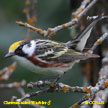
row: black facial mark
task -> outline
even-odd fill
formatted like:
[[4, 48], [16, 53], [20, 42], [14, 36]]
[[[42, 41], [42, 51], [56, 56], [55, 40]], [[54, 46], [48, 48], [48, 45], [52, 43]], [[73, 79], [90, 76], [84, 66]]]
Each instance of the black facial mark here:
[[15, 51], [15, 54], [22, 57], [26, 57], [28, 55], [26, 54], [22, 51], [23, 46], [27, 44], [28, 44], [29, 48], [31, 46], [30, 41], [31, 40], [26, 40], [28, 41], [25, 41], [22, 43], [20, 45]]

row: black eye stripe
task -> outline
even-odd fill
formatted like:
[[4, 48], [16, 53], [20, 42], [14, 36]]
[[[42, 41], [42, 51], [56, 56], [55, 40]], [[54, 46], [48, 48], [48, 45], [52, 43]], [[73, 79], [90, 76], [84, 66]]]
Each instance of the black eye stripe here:
[[19, 46], [16, 50], [15, 52], [17, 53], [17, 52], [21, 51], [23, 46]]
[[28, 55], [26, 54], [22, 51], [22, 47], [24, 46], [20, 46], [16, 49], [15, 54], [20, 56], [25, 57]]

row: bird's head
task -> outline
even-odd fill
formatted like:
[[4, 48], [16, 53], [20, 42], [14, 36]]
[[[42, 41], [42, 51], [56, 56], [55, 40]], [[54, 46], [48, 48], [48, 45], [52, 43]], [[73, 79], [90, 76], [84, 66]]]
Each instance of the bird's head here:
[[32, 56], [33, 52], [34, 53], [36, 47], [36, 43], [35, 40], [25, 40], [27, 41], [22, 40], [20, 41], [18, 41], [14, 43], [9, 47], [9, 51], [8, 52], [5, 56], [6, 57], [10, 57], [16, 55], [23, 57], [27, 57]]
[[15, 55], [22, 56], [23, 57], [27, 55], [26, 51], [24, 51], [30, 48], [29, 42], [30, 44], [30, 41], [26, 41], [22, 40], [20, 41], [18, 41], [12, 44], [9, 48], [8, 52], [5, 56], [7, 59], [7, 57], [11, 57]]

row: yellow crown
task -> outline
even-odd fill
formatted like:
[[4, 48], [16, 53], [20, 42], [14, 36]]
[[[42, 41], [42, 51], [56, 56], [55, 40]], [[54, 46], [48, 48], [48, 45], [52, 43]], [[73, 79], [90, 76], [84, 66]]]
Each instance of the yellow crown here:
[[24, 40], [20, 40], [22, 41], [18, 41], [14, 43], [9, 47], [9, 51], [13, 51], [17, 48], [20, 43], [24, 42]]

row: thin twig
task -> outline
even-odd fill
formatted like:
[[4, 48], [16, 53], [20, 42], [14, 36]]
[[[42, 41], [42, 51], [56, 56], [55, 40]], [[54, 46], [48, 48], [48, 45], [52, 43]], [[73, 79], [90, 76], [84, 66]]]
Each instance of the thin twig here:
[[[18, 86], [17, 90], [21, 95], [22, 97], [26, 95], [23, 88], [19, 87]], [[44, 108], [46, 107], [36, 104], [29, 104], [35, 108]], [[24, 101], [28, 102], [31, 101], [29, 98]], [[17, 99], [16, 97], [16, 99], [15, 102]]]
[[35, 31], [39, 34], [43, 36], [49, 36], [50, 37], [54, 35], [55, 33], [56, 35], [56, 32], [60, 31], [60, 30], [65, 28], [70, 27], [73, 25], [74, 25], [80, 20], [82, 16], [86, 14], [88, 10], [92, 8], [92, 6], [99, 0], [92, 0], [86, 8], [80, 12], [76, 12], [78, 11], [80, 10], [78, 10], [75, 12], [73, 13], [77, 13], [79, 14], [74, 14], [74, 18], [70, 21], [64, 24], [57, 26], [53, 28], [48, 28], [47, 30], [43, 30], [39, 28], [34, 27], [31, 25], [27, 23], [25, 23], [21, 21], [17, 21], [16, 23], [22, 26], [24, 26], [30, 29]]
[[[73, 92], [71, 91], [75, 92], [86, 93], [89, 91], [89, 87], [77, 87], [79, 86], [72, 87], [68, 85], [61, 83], [59, 83], [55, 86], [57, 91], [68, 92]], [[28, 84], [28, 88], [38, 87], [42, 87], [46, 85], [50, 86], [49, 87], [53, 87], [54, 86], [53, 83], [47, 80], [43, 80], [45, 81], [41, 80], [36, 82], [31, 82]], [[51, 88], [51, 89], [52, 89], [53, 88]], [[55, 88], [54, 87], [54, 89], [55, 89]]]
[[0, 84], [0, 88], [15, 88], [23, 86], [27, 83], [25, 82], [27, 81], [23, 80], [20, 82], [15, 82], [7, 84]]
[[79, 13], [80, 13], [85, 9], [87, 5], [90, 1], [91, 0], [83, 0], [80, 6], [76, 11], [77, 12], [73, 12], [72, 15], [76, 17], [77, 17]]
[[8, 80], [10, 76], [11, 76], [14, 71], [16, 67], [16, 62], [13, 62], [10, 66], [6, 67], [0, 71], [0, 81], [7, 80]]
[[[96, 16], [87, 16], [87, 20], [94, 20], [98, 17], [100, 17], [98, 15]], [[108, 16], [106, 16], [103, 14], [102, 13], [101, 18], [104, 19], [108, 18]]]
[[[25, 7], [23, 11], [23, 13], [25, 13], [27, 21], [27, 23], [33, 26], [34, 26], [37, 20], [36, 16], [36, 12], [37, 0], [31, 0], [33, 1], [29, 0], [26, 0], [25, 3]], [[31, 34], [32, 30], [28, 29], [27, 32], [27, 34], [25, 38], [28, 40], [30, 39]]]
[[[108, 80], [104, 79], [101, 79], [96, 85], [95, 87], [90, 86], [88, 87], [77, 87], [79, 86], [75, 87], [72, 87], [68, 85], [61, 83], [59, 83], [55, 85], [53, 83], [49, 82], [50, 83], [46, 82], [47, 85], [48, 83], [49, 87], [45, 89], [30, 93], [25, 94], [22, 98], [16, 99], [18, 100], [15, 100], [20, 102], [30, 98], [34, 96], [36, 96], [51, 92], [75, 92], [86, 93], [86, 94], [81, 100], [77, 102], [77, 105], [83, 104], [81, 103], [85, 101], [85, 100], [89, 100], [92, 99], [97, 92], [104, 89], [108, 87]], [[40, 81], [42, 82], [42, 83], [38, 85], [41, 86], [43, 85], [43, 82], [45, 85], [45, 82]], [[36, 85], [40, 82], [38, 82], [34, 84], [36, 84]], [[76, 105], [76, 104], [71, 107], [74, 108], [72, 107]], [[34, 86], [33, 82], [32, 83]]]
[[92, 47], [93, 48], [89, 48], [91, 49], [87, 52], [91, 54], [93, 53], [93, 52], [97, 47], [99, 45], [108, 37], [108, 34], [106, 33], [104, 33], [94, 44]]
[[[99, 80], [103, 79], [101, 78], [108, 79], [108, 67], [107, 62], [108, 64], [108, 58], [107, 60], [108, 56], [108, 50], [103, 49], [102, 55], [103, 55], [102, 63], [102, 67], [99, 73]], [[97, 93], [95, 98], [94, 101], [104, 101], [104, 103], [106, 103], [108, 98], [108, 88], [107, 88], [104, 90], [100, 91]], [[93, 108], [103, 108], [103, 105], [93, 105]], [[108, 85], [108, 81], [107, 83], [108, 80], [107, 80], [105, 85]]]

